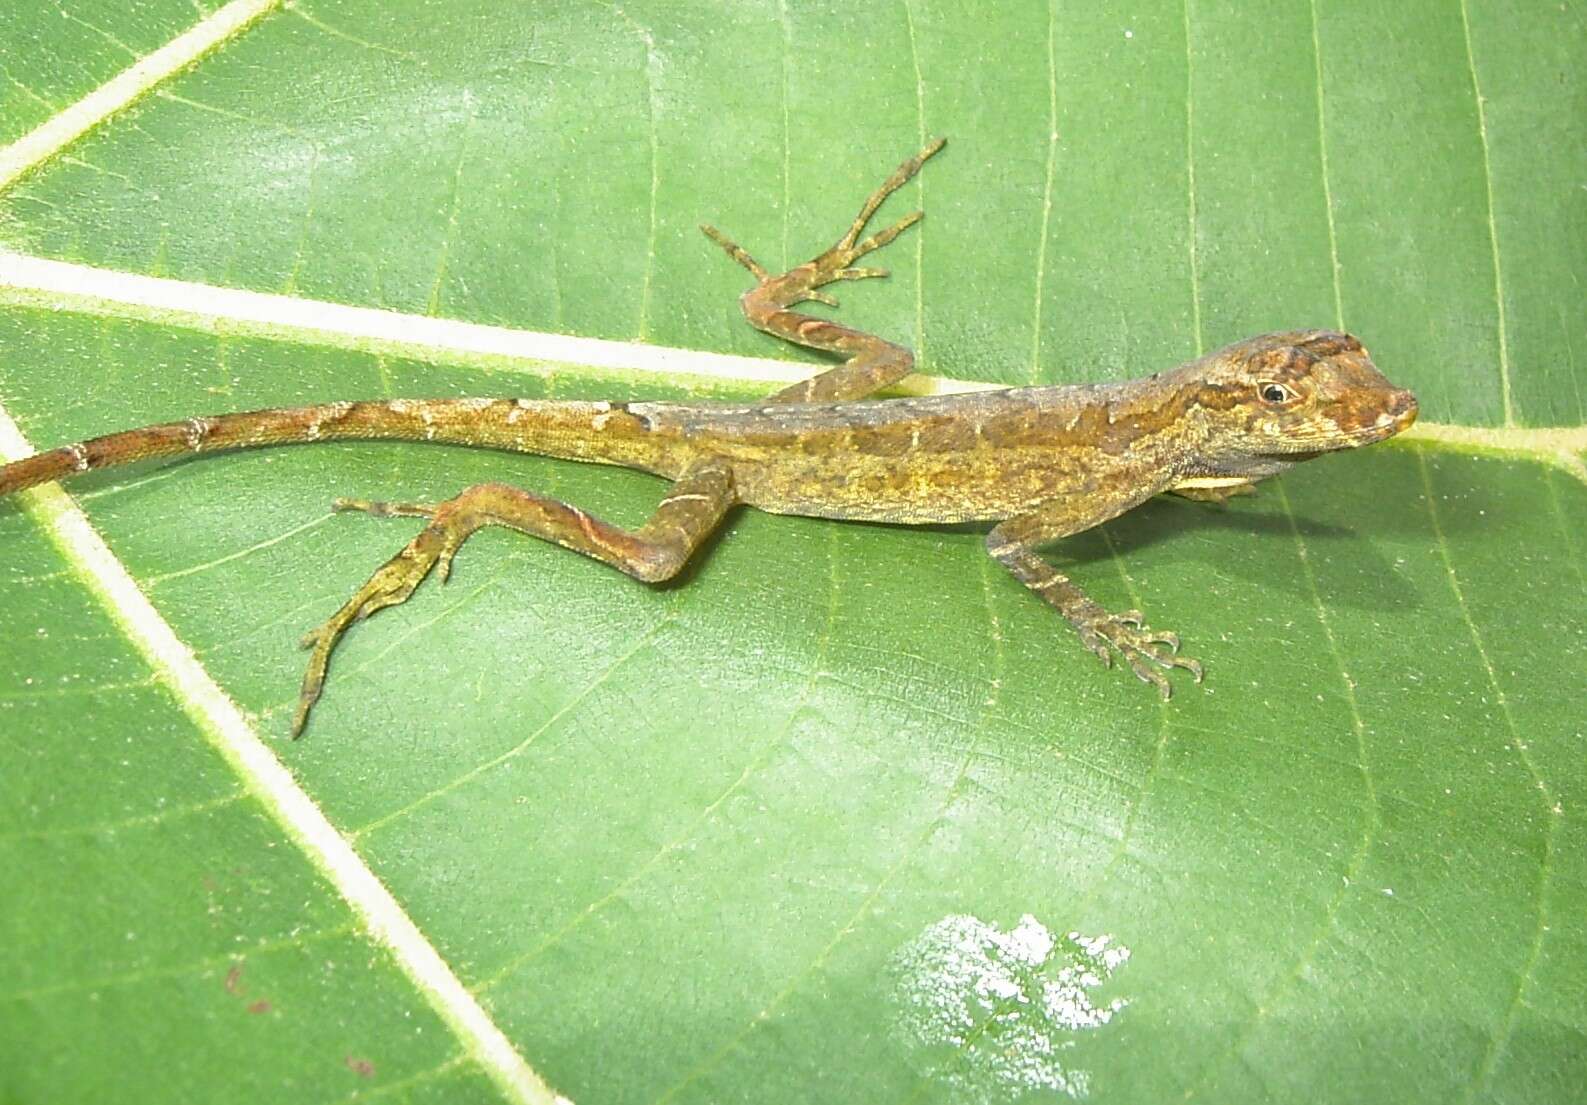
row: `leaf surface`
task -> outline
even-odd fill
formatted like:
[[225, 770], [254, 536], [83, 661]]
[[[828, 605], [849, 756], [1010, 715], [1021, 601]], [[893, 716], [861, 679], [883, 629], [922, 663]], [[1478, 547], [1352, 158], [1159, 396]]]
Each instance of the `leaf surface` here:
[[[988, 560], [973, 529], [892, 528], [737, 513], [680, 586], [646, 588], [557, 549], [493, 531], [470, 540], [453, 579], [351, 633], [305, 739], [284, 741], [303, 658], [294, 644], [413, 533], [414, 523], [329, 514], [334, 496], [431, 501], [488, 478], [534, 487], [626, 525], [643, 520], [664, 486], [639, 474], [452, 448], [373, 443], [265, 451], [88, 475], [68, 487], [121, 564], [536, 1072], [575, 1101], [1049, 1100], [1569, 1100], [1587, 1076], [1587, 830], [1583, 830], [1587, 492], [1577, 440], [1537, 433], [1584, 425], [1587, 49], [1580, 14], [1552, 7], [1252, 4], [1238, 12], [935, 4], [520, 5], [302, 1], [278, 8], [0, 194], [0, 234], [13, 250], [125, 273], [631, 343], [808, 361], [742, 324], [734, 302], [745, 280], [694, 228], [709, 219], [772, 267], [798, 263], [832, 240], [868, 189], [931, 134], [950, 147], [882, 213], [929, 212], [887, 252], [891, 281], [843, 287], [843, 319], [915, 345], [926, 373], [1015, 384], [1140, 376], [1256, 331], [1347, 326], [1452, 436], [1490, 430], [1502, 456], [1423, 440], [1308, 464], [1225, 510], [1164, 499], [1060, 547], [1081, 583], [1110, 609], [1141, 606], [1209, 667], [1168, 704], [1084, 655], [1064, 626]], [[23, 879], [0, 923], [0, 1097], [326, 1101], [384, 1087], [398, 1100], [491, 1100], [500, 1094], [467, 1041], [363, 924], [186, 702], [129, 642], [120, 615], [37, 505], [0, 512], [0, 865]], [[13, 286], [0, 306], [0, 400], [38, 447], [197, 413], [375, 396], [498, 395], [629, 398], [703, 393], [697, 378], [412, 350], [190, 323], [135, 306], [62, 309]], [[62, 105], [117, 70], [86, 22], [147, 52], [200, 16], [188, 8], [70, 5], [2, 17], [9, 99]], [[9, 140], [49, 113], [4, 114]], [[703, 394], [754, 395], [728, 379]]]

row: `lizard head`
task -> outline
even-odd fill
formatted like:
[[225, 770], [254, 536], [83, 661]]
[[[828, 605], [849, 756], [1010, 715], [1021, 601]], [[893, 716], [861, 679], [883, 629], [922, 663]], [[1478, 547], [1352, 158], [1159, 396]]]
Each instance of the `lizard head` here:
[[1247, 462], [1254, 468], [1276, 466], [1332, 451], [1378, 443], [1408, 427], [1418, 415], [1415, 395], [1391, 383], [1374, 365], [1358, 339], [1340, 332], [1314, 330], [1272, 333], [1248, 339], [1214, 353], [1202, 362], [1202, 376], [1192, 401], [1206, 413], [1210, 451], [1224, 464]]

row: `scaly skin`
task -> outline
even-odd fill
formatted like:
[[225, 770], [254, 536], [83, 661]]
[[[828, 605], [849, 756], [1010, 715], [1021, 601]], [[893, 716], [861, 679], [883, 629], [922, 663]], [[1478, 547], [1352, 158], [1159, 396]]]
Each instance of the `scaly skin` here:
[[1355, 337], [1330, 331], [1291, 331], [1257, 336], [1151, 377], [1118, 384], [1023, 388], [915, 399], [866, 399], [912, 371], [912, 352], [876, 336], [790, 309], [808, 299], [836, 305], [820, 288], [832, 283], [887, 275], [854, 263], [887, 244], [921, 217], [916, 211], [868, 238], [859, 237], [878, 207], [944, 145], [940, 139], [900, 166], [871, 196], [838, 243], [808, 263], [774, 276], [713, 227], [701, 228], [757, 278], [740, 303], [751, 324], [780, 338], [845, 358], [842, 364], [751, 405], [466, 399], [351, 402], [194, 418], [95, 438], [0, 467], [0, 496], [81, 472], [157, 456], [346, 439], [409, 439], [470, 445], [638, 468], [675, 481], [650, 520], [635, 531], [622, 530], [566, 503], [498, 483], [479, 484], [438, 505], [337, 500], [337, 509], [428, 518], [427, 526], [302, 643], [313, 651], [291, 730], [299, 734], [321, 692], [332, 652], [350, 624], [407, 598], [434, 568], [445, 579], [458, 548], [478, 528], [499, 524], [574, 550], [648, 583], [672, 578], [735, 503], [778, 513], [902, 523], [993, 521], [986, 551], [1074, 626], [1082, 644], [1108, 666], [1116, 654], [1167, 699], [1172, 689], [1163, 672], [1179, 667], [1201, 681], [1200, 663], [1179, 655], [1177, 636], [1149, 628], [1138, 610], [1110, 615], [1035, 552], [1036, 547], [1104, 523], [1162, 492], [1220, 503], [1301, 460], [1382, 440], [1412, 424], [1416, 398], [1381, 375]]

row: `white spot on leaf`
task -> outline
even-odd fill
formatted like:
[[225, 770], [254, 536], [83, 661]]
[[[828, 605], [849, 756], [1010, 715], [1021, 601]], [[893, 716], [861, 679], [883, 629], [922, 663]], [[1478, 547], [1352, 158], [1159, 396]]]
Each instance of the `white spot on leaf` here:
[[971, 915], [948, 915], [894, 954], [893, 965], [898, 978], [895, 996], [900, 1010], [899, 1029], [919, 1055], [926, 1075], [953, 1089], [953, 1100], [983, 1105], [1016, 1100], [1032, 1090], [1049, 1089], [1079, 1098], [1089, 1091], [1089, 1073], [1059, 1060], [1075, 1043], [1075, 1033], [1104, 1026], [1125, 1003], [1121, 997], [1097, 1006], [1088, 991], [1108, 980], [1131, 953], [1106, 935], [1090, 937], [1072, 931], [1059, 939], [1028, 913], [1007, 933]]

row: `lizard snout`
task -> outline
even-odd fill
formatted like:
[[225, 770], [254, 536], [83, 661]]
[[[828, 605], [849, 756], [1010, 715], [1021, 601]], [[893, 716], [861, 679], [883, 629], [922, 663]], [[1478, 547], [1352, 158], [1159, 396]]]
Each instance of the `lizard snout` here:
[[1393, 393], [1385, 411], [1392, 421], [1395, 432], [1403, 431], [1414, 423], [1418, 414], [1418, 404], [1415, 396], [1410, 390], [1400, 389]]

